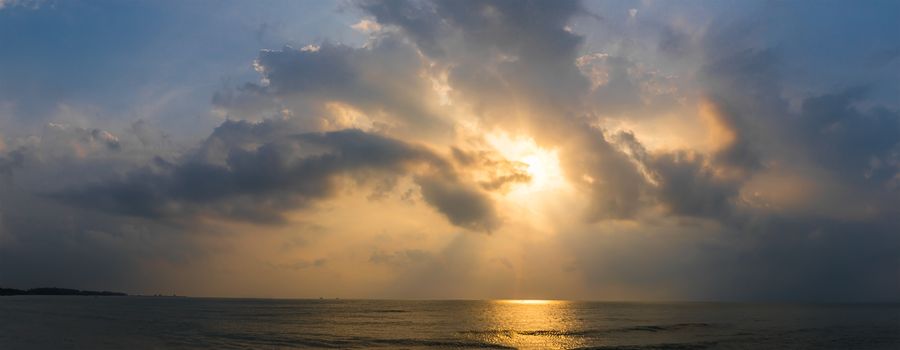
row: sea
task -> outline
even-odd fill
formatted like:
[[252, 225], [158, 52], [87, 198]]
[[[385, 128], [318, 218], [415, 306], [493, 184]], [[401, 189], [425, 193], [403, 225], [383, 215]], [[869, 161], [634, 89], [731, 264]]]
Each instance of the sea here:
[[11, 296], [0, 298], [0, 349], [290, 349], [301, 348], [346, 349], [374, 348], [393, 349], [732, 349], [900, 349], [900, 304], [775, 304], [723, 303], [633, 303], [521, 300], [470, 301], [466, 300], [294, 300], [151, 297]]

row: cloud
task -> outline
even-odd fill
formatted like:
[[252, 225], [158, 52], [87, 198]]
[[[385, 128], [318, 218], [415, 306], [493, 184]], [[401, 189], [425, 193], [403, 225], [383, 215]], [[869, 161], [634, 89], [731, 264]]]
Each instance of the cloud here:
[[7, 177], [12, 177], [14, 169], [23, 166], [24, 161], [25, 157], [22, 150], [13, 150], [15, 151], [4, 153], [6, 154], [0, 154], [0, 175]]
[[376, 22], [372, 21], [368, 19], [363, 19], [350, 27], [358, 31], [369, 34], [378, 32], [382, 30], [381, 25]]
[[[307, 119], [308, 129], [360, 127], [372, 129], [384, 129], [409, 137], [415, 135], [437, 136], [446, 135], [452, 129], [429, 101], [434, 101], [431, 83], [419, 76], [425, 68], [414, 48], [389, 33], [374, 38], [364, 47], [356, 48], [327, 42], [298, 49], [287, 47], [280, 50], [262, 50], [254, 65], [262, 77], [262, 84], [247, 84], [236, 91], [228, 91], [217, 94], [212, 101], [236, 117], [244, 117], [265, 108], [278, 113], [295, 113], [297, 119]], [[332, 118], [326, 109], [336, 101], [360, 111], [361, 124], [346, 124]]]
[[498, 227], [500, 223], [492, 202], [476, 189], [468, 187], [456, 182], [430, 176], [417, 178], [417, 182], [421, 187], [423, 198], [447, 217], [450, 222], [458, 226], [478, 231], [490, 232]]
[[[19, 94], [1, 103], [4, 131], [0, 161], [0, 231], [0, 274], [15, 283], [78, 282], [142, 287], [159, 283], [180, 283], [220, 294], [252, 293], [228, 284], [271, 286], [280, 295], [341, 291], [359, 296], [502, 297], [539, 292], [589, 299], [894, 300], [896, 296], [900, 175], [900, 113], [893, 97], [897, 43], [882, 35], [895, 21], [875, 16], [871, 28], [853, 20], [869, 9], [831, 4], [808, 9], [848, 15], [812, 18], [798, 2], [779, 6], [647, 3], [585, 3], [574, 1], [409, 1], [354, 1], [355, 11], [340, 13], [349, 36], [340, 41], [298, 39], [279, 49], [257, 51], [254, 63], [230, 82], [212, 96], [213, 115], [202, 134], [182, 134], [178, 127], [207, 117], [208, 98], [198, 99], [200, 107], [162, 119], [146, 117], [139, 107], [101, 118], [93, 113], [64, 113], [68, 102], [119, 95], [72, 95], [72, 101], [10, 83], [5, 89]], [[494, 133], [532, 141], [554, 161], [540, 164], [504, 156], [513, 152], [484, 140]], [[13, 121], [32, 116], [44, 126], [19, 130]], [[250, 23], [247, 38], [259, 46], [258, 23]], [[62, 111], [56, 116], [25, 112], [42, 108]], [[537, 178], [561, 185], [537, 189]], [[141, 72], [149, 58], [126, 67]], [[67, 91], [83, 85], [79, 79], [69, 79]], [[190, 66], [219, 66], [189, 58]], [[239, 48], [242, 61], [256, 49]], [[62, 266], [71, 267], [71, 276], [59, 276]], [[119, 56], [95, 62], [123, 62]], [[299, 277], [311, 283], [289, 283]]]
[[469, 171], [486, 173], [478, 182], [484, 189], [491, 192], [496, 191], [504, 192], [514, 185], [528, 183], [532, 181], [532, 177], [527, 171], [527, 164], [517, 161], [511, 161], [504, 158], [495, 151], [491, 150], [478, 150], [466, 151], [456, 147], [452, 147], [451, 152], [452, 158], [462, 167]]
[[304, 260], [299, 260], [292, 263], [281, 264], [276, 266], [278, 268], [290, 270], [299, 270], [311, 268], [321, 268], [327, 265], [327, 259], [320, 258], [312, 261]]
[[733, 228], [710, 226], [701, 222], [661, 223], [636, 227], [620, 224], [573, 233], [562, 238], [574, 256], [573, 269], [582, 275], [596, 297], [607, 299], [666, 299], [673, 295], [694, 300], [821, 301], [843, 300], [848, 301], [887, 301], [895, 299], [896, 284], [896, 250], [900, 240], [891, 230], [897, 224], [893, 218], [885, 217], [864, 222], [825, 220], [810, 221], [778, 217], [770, 217]]
[[36, 9], [40, 7], [44, 0], [0, 0], [0, 10], [7, 9], [7, 8], [24, 7], [31, 9]]
[[391, 253], [380, 251], [373, 252], [368, 261], [374, 264], [385, 264], [401, 268], [416, 264], [426, 263], [434, 259], [433, 255], [429, 252], [417, 249], [408, 249], [406, 250], [398, 251]]
[[[585, 122], [580, 114], [585, 110], [585, 99], [590, 92], [590, 83], [576, 64], [581, 37], [567, 29], [568, 21], [577, 16], [589, 16], [581, 4], [575, 1], [512, 3], [502, 1], [473, 3], [448, 1], [424, 2], [368, 2], [360, 2], [360, 7], [382, 24], [399, 28], [417, 43], [418, 47], [435, 62], [446, 65], [447, 78], [455, 96], [488, 126], [495, 125], [532, 135], [538, 143], [550, 146], [564, 145], [560, 157], [568, 178], [593, 193], [593, 203], [584, 216], [590, 220], [630, 217], [637, 211], [641, 197], [641, 178], [627, 157], [606, 141], [602, 131]], [[584, 185], [584, 177], [596, 179]], [[528, 112], [508, 113], [512, 109]]]
[[865, 90], [857, 88], [824, 95], [811, 97], [804, 100], [801, 107], [799, 131], [804, 132], [804, 144], [809, 148], [810, 156], [817, 162], [841, 175], [844, 181], [851, 183], [861, 183], [868, 182], [878, 184], [894, 177], [899, 172], [897, 154], [900, 149], [900, 113], [883, 107], [876, 107], [865, 112], [855, 105], [864, 99]]
[[733, 209], [734, 202], [739, 193], [740, 183], [729, 179], [718, 177], [702, 155], [683, 151], [673, 153], [659, 154], [652, 159], [651, 166], [657, 176], [659, 200], [666, 205], [671, 212], [678, 215], [723, 218]]
[[431, 174], [418, 179], [426, 201], [447, 216], [452, 223], [475, 230], [490, 230], [496, 226], [491, 200], [481, 191], [458, 182], [451, 166], [443, 158], [424, 147], [358, 130], [347, 130], [319, 133], [290, 133], [289, 121], [270, 120], [258, 123], [227, 121], [218, 127], [197, 152], [176, 163], [158, 159], [155, 165], [134, 171], [124, 177], [86, 186], [70, 188], [51, 195], [69, 205], [152, 219], [167, 219], [211, 214], [232, 219], [263, 223], [284, 222], [283, 212], [293, 209], [306, 207], [315, 202], [333, 197], [341, 187], [340, 180], [345, 177], [360, 182], [383, 177], [392, 178], [416, 173]]

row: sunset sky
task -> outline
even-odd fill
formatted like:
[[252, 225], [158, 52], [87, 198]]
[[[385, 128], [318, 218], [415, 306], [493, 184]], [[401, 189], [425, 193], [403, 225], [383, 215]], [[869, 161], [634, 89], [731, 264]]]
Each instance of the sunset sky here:
[[900, 296], [900, 2], [896, 1], [199, 1], [60, 1], [0, 0], [0, 287], [28, 288], [49, 286], [202, 296], [478, 299], [897, 301]]

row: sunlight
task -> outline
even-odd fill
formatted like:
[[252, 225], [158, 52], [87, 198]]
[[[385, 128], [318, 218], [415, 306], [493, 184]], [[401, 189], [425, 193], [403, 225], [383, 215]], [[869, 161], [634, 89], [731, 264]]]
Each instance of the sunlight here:
[[490, 133], [486, 137], [489, 144], [495, 148], [501, 155], [510, 160], [524, 163], [527, 167], [527, 172], [531, 177], [531, 182], [520, 184], [513, 188], [509, 195], [513, 197], [532, 194], [539, 192], [561, 189], [567, 185], [560, 164], [557, 151], [544, 149], [537, 145], [532, 138], [519, 136], [513, 137], [506, 133]]
[[484, 317], [488, 323], [488, 329], [493, 330], [479, 335], [480, 341], [523, 349], [570, 349], [585, 346], [584, 342], [576, 334], [582, 326], [579, 320], [573, 317], [573, 306], [570, 302], [559, 300], [522, 299], [497, 300], [490, 304], [493, 306], [486, 310]]
[[560, 303], [563, 301], [557, 300], [531, 299], [511, 299], [509, 300], [498, 300], [498, 302], [510, 304], [529, 305], [540, 305], [555, 304]]

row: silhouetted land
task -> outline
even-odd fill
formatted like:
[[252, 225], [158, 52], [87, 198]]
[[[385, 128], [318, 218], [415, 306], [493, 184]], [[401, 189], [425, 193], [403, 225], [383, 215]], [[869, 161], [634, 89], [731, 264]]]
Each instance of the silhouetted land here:
[[126, 293], [106, 291], [94, 291], [59, 288], [36, 288], [24, 290], [5, 288], [0, 288], [0, 296], [27, 295], [68, 295], [91, 296], [127, 296]]

